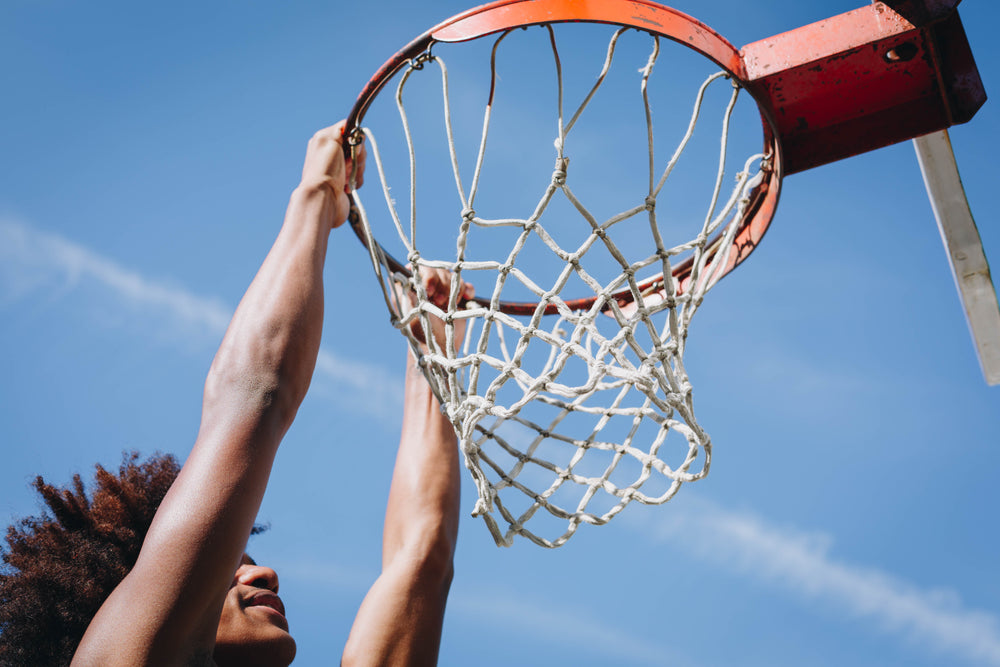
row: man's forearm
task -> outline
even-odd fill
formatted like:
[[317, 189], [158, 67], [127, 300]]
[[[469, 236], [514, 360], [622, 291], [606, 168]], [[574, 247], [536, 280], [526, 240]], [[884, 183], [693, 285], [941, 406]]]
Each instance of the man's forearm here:
[[[276, 451], [308, 388], [318, 352], [323, 318], [323, 268], [330, 231], [345, 221], [349, 207], [346, 174], [351, 165], [345, 161], [342, 142], [344, 123], [318, 131], [309, 142], [301, 182], [291, 197], [283, 225], [272, 248], [239, 305], [210, 370], [206, 383], [201, 426], [193, 450], [156, 514], [134, 568], [109, 597], [89, 627], [76, 657], [80, 665], [145, 664], [150, 657], [158, 664], [187, 664], [212, 653], [222, 607], [263, 497]], [[363, 167], [364, 150], [357, 155]], [[156, 580], [170, 585], [149, 585]]]
[[387, 508], [383, 544], [383, 565], [387, 565], [397, 552], [416, 549], [431, 552], [417, 555], [430, 557], [450, 567], [458, 532], [460, 495], [460, 470], [456, 437], [452, 425], [440, 411], [439, 405], [412, 356], [408, 354], [405, 388], [405, 404], [401, 439]]
[[[309, 384], [322, 328], [322, 267], [330, 225], [322, 228], [321, 199], [295, 192], [279, 236], [235, 314], [208, 376], [201, 427], [194, 449], [156, 515], [135, 568], [104, 605], [90, 627], [77, 656], [79, 664], [141, 664], [147, 655], [173, 656], [181, 661], [211, 645], [221, 601], [250, 531], [264, 493], [276, 450]], [[154, 576], [184, 584], [151, 590], [147, 582]]]
[[272, 415], [279, 433], [287, 429], [310, 384], [320, 343], [324, 305], [322, 276], [330, 229], [326, 208], [332, 205], [328, 193], [322, 189], [299, 188], [293, 192], [283, 226], [276, 241], [238, 307], [214, 361], [206, 384], [205, 417], [209, 418], [213, 409], [228, 411], [241, 405], [260, 410], [262, 419]]

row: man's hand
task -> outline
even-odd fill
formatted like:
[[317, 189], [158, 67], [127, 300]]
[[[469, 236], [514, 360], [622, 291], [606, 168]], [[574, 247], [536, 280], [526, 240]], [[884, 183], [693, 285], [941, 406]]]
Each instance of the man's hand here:
[[[452, 274], [444, 269], [425, 269], [421, 270], [421, 281], [429, 302], [446, 312], [450, 295], [452, 282]], [[446, 350], [446, 323], [438, 317], [429, 316], [433, 336], [441, 350]], [[404, 318], [416, 302], [416, 295], [411, 291], [401, 298], [401, 288], [396, 286], [395, 302], [402, 305], [401, 314]], [[464, 337], [466, 322], [464, 318], [455, 320], [455, 352], [459, 350]], [[419, 342], [427, 344], [424, 328], [420, 318], [416, 318], [410, 325], [411, 331]], [[462, 282], [459, 288], [459, 303], [474, 298], [475, 291], [472, 285]]]
[[364, 143], [355, 147], [355, 157], [353, 161], [344, 157], [344, 135], [345, 120], [314, 133], [308, 145], [300, 188], [309, 191], [317, 191], [328, 190], [333, 197], [333, 206], [329, 213], [333, 216], [329, 220], [331, 228], [339, 227], [346, 220], [350, 210], [350, 176], [355, 169], [355, 186], [360, 187], [363, 183], [366, 154]]

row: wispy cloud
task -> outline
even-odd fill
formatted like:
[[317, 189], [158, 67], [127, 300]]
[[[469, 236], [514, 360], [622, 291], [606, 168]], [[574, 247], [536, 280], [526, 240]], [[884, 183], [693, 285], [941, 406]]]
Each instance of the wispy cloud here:
[[[24, 223], [0, 219], [0, 309], [29, 298], [53, 301], [71, 295], [76, 296], [85, 289], [97, 288], [99, 299], [114, 299], [119, 303], [136, 307], [135, 318], [145, 319], [159, 330], [174, 334], [177, 344], [189, 345], [191, 334], [200, 334], [206, 344], [216, 345], [228, 325], [234, 309], [219, 300], [194, 294], [180, 287], [141, 274], [61, 236], [42, 231]], [[359, 408], [375, 416], [397, 415], [402, 404], [401, 378], [381, 367], [343, 358], [322, 349], [317, 362], [317, 379], [325, 380], [334, 395], [350, 399], [352, 408]]]
[[63, 237], [42, 231], [27, 225], [7, 220], [0, 220], [0, 294], [6, 303], [36, 295], [59, 297], [91, 285], [103, 289], [105, 295], [135, 306], [150, 307], [168, 321], [190, 333], [195, 328], [217, 340], [225, 330], [233, 310], [220, 301], [192, 294], [180, 288], [144, 276]]
[[644, 523], [640, 527], [655, 540], [692, 549], [701, 557], [709, 559], [734, 571], [782, 588], [791, 593], [831, 605], [853, 616], [874, 621], [882, 630], [946, 655], [980, 664], [1000, 665], [1000, 620], [995, 614], [966, 608], [955, 591], [923, 589], [882, 570], [840, 561], [829, 555], [832, 540], [828, 535], [778, 527], [755, 515], [729, 511], [690, 496], [684, 512], [660, 513], [654, 523]]

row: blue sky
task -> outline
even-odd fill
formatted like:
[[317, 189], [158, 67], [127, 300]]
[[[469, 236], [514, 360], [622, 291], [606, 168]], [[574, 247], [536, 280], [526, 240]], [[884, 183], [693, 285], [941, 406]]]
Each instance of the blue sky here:
[[[694, 319], [687, 358], [698, 417], [715, 443], [712, 473], [663, 507], [631, 507], [608, 526], [581, 531], [562, 549], [548, 552], [524, 541], [499, 550], [480, 521], [465, 517], [440, 664], [719, 665], [1000, 665], [1000, 586], [994, 472], [1000, 465], [1000, 390], [984, 384], [911, 146], [906, 143], [787, 178], [775, 224], [751, 259], [714, 289]], [[358, 3], [173, 3], [168, 6], [16, 0], [0, 7], [0, 85], [4, 99], [0, 139], [0, 324], [5, 382], [0, 390], [0, 512], [9, 520], [39, 509], [28, 485], [36, 473], [61, 482], [99, 462], [115, 466], [124, 450], [188, 452], [197, 430], [203, 380], [226, 322], [276, 234], [310, 134], [344, 116], [369, 75], [410, 38], [467, 6], [459, 2], [382, 3], [376, 13]], [[377, 572], [381, 521], [399, 424], [404, 341], [390, 326], [364, 250], [346, 229], [334, 233], [328, 263], [326, 328], [314, 385], [279, 455], [260, 517], [273, 528], [250, 544], [255, 558], [278, 569], [302, 665], [334, 664], [361, 598]], [[860, 6], [861, 2], [694, 2], [674, 3], [740, 45]], [[990, 100], [970, 124], [952, 129], [952, 138], [988, 257], [1000, 262], [993, 162], [1000, 115]], [[988, 2], [967, 2], [960, 9], [988, 92], [1000, 91], [1000, 58], [990, 46], [1000, 9]], [[474, 486], [465, 481], [464, 508], [472, 509]]]

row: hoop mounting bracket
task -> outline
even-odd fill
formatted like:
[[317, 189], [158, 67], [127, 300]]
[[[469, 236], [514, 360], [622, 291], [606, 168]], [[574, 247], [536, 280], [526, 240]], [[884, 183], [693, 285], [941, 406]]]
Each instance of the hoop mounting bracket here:
[[969, 121], [987, 98], [956, 8], [958, 0], [886, 0], [750, 44], [740, 50], [747, 72], [747, 84], [759, 99], [768, 100], [784, 150], [784, 174], [788, 175]]

